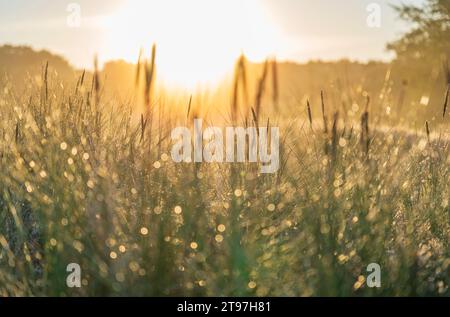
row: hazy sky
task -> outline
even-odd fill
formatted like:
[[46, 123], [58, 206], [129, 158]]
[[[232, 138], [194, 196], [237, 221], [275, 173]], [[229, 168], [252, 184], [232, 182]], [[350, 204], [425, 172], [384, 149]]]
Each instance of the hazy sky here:
[[[386, 43], [396, 38], [405, 30], [406, 26], [398, 20], [390, 5], [402, 2], [420, 4], [426, 0], [225, 0], [68, 0], [0, 0], [0, 44], [26, 44], [38, 49], [44, 48], [62, 54], [73, 64], [80, 67], [91, 66], [93, 56], [97, 53], [101, 61], [116, 58], [135, 60], [140, 46], [150, 46], [152, 41], [160, 42], [172, 56], [185, 55], [193, 60], [203, 52], [216, 56], [243, 51], [255, 59], [261, 59], [266, 54], [276, 54], [279, 58], [300, 61], [311, 59], [336, 59], [345, 57], [362, 60], [375, 59], [387, 59], [392, 56], [385, 50]], [[381, 9], [381, 28], [370, 28], [367, 24], [367, 6], [372, 3], [379, 4]], [[68, 12], [69, 3], [77, 3], [81, 11], [80, 27], [71, 27], [67, 21], [74, 11]], [[211, 58], [211, 64], [222, 60]]]

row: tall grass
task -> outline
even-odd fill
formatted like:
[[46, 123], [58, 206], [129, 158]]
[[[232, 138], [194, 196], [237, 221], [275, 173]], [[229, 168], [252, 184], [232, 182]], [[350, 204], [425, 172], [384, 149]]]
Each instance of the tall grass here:
[[[28, 96], [15, 95], [13, 91], [0, 91], [0, 163], [0, 296], [41, 295], [71, 296], [78, 295], [241, 295], [258, 296], [449, 295], [450, 269], [449, 145], [447, 131], [438, 138], [408, 131], [369, 129], [369, 103], [362, 114], [361, 129], [346, 128], [336, 109], [330, 129], [326, 112], [332, 109], [321, 92], [322, 117], [318, 121], [313, 115], [314, 104], [307, 103], [308, 115], [277, 122], [282, 132], [280, 171], [274, 175], [261, 175], [254, 164], [175, 164], [170, 159], [170, 131], [174, 126], [183, 125], [193, 112], [192, 97], [185, 112], [164, 111], [163, 105], [151, 98], [155, 51], [149, 62], [140, 57], [138, 78], [144, 75], [146, 112], [134, 120], [134, 104], [103, 97], [97, 76], [93, 80], [93, 91], [88, 91], [84, 71], [72, 92], [63, 88], [45, 72], [43, 86], [31, 89]], [[238, 87], [243, 87], [245, 101], [246, 77], [243, 56], [238, 64], [231, 110], [233, 123], [250, 107], [255, 125], [261, 121], [262, 103], [238, 105]], [[365, 285], [366, 268], [372, 262], [382, 266], [382, 288], [372, 289]], [[66, 286], [66, 265], [79, 262], [82, 269], [82, 287], [71, 289]], [[309, 121], [311, 128], [304, 128], [304, 123]], [[267, 119], [267, 128], [275, 121]]]

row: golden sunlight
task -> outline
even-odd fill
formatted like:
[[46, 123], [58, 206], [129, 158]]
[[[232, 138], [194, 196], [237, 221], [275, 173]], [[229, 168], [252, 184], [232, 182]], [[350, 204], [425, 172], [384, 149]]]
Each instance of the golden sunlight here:
[[271, 55], [276, 54], [275, 48], [279, 48], [283, 45], [281, 36], [262, 6], [257, 0], [231, 0], [227, 1], [199, 0], [186, 1], [182, 0], [155, 0], [145, 1], [132, 0], [125, 3], [116, 13], [105, 20], [104, 26], [107, 38], [105, 50], [114, 58], [120, 58], [130, 62], [136, 62], [140, 46], [144, 48], [144, 52], [148, 55], [152, 43], [156, 43], [158, 47], [157, 61], [158, 77], [166, 84], [175, 85], [181, 88], [193, 88], [199, 85], [207, 85], [216, 84], [231, 70], [236, 59], [243, 51], [251, 61], [260, 61]]

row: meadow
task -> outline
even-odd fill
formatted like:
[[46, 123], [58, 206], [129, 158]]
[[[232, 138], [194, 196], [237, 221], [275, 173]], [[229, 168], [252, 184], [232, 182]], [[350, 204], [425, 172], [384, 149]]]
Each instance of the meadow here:
[[[397, 88], [392, 89], [388, 75], [376, 95], [367, 92], [363, 85], [330, 88], [329, 83], [287, 103], [278, 97], [285, 87], [276, 80], [276, 61], [270, 61], [261, 67], [252, 83], [242, 60], [237, 63], [236, 74], [219, 109], [199, 104], [197, 97], [174, 98], [153, 87], [155, 57], [138, 62], [134, 97], [127, 100], [104, 94], [106, 84], [96, 70], [92, 75], [81, 73], [69, 84], [63, 84], [44, 67], [39, 80], [31, 79], [21, 94], [6, 84], [0, 91], [0, 295], [5, 296], [403, 296], [450, 296], [450, 205], [450, 163], [447, 97], [444, 88], [439, 98], [439, 112], [432, 121], [416, 117], [416, 125], [408, 124], [406, 105], [400, 112], [386, 105], [399, 98]], [[170, 156], [170, 132], [174, 127], [188, 125], [201, 116], [207, 125], [280, 126], [280, 168], [276, 174], [261, 174], [257, 163], [174, 163]], [[67, 288], [67, 266], [70, 262], [81, 265], [82, 288]], [[377, 263], [381, 268], [381, 288], [367, 287], [367, 265]]]

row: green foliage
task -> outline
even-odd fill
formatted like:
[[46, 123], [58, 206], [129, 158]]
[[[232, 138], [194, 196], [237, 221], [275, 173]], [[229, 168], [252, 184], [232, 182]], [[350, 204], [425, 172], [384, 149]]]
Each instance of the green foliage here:
[[396, 9], [402, 19], [412, 24], [413, 29], [397, 41], [389, 45], [389, 48], [395, 50], [399, 59], [412, 60], [418, 60], [427, 59], [431, 61], [436, 58], [448, 58], [450, 51], [450, 44], [448, 40], [450, 36], [450, 2], [447, 0], [429, 0], [423, 7], [419, 7], [408, 5], [397, 6]]
[[428, 107], [423, 115], [432, 121], [438, 116], [442, 102], [442, 94], [450, 83], [450, 70], [449, 66], [450, 50], [450, 2], [446, 0], [427, 0], [423, 5], [417, 6], [404, 4], [395, 7], [401, 19], [405, 21], [412, 29], [396, 41], [388, 44], [387, 48], [395, 52], [397, 56], [392, 65], [392, 69], [397, 78], [396, 89], [401, 92], [403, 98], [408, 94], [407, 98], [418, 101], [424, 96], [429, 100]]

